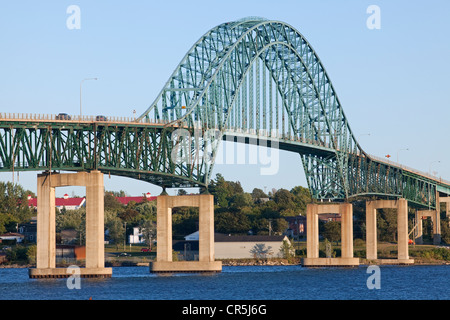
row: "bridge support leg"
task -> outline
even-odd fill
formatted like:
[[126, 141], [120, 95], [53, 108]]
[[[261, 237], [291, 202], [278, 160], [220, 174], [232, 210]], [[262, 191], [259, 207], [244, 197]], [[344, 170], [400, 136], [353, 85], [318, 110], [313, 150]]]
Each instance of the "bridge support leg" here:
[[423, 216], [422, 211], [418, 210], [417, 209], [415, 217], [417, 226], [415, 232], [415, 244], [419, 244], [419, 245], [423, 244]]
[[[222, 262], [214, 260], [214, 216], [213, 195], [201, 194], [199, 195], [173, 196], [161, 195], [157, 197], [157, 261], [150, 264], [150, 272], [160, 273], [163, 272], [221, 272], [222, 268]], [[199, 261], [173, 261], [172, 256], [172, 208], [182, 206], [199, 207]]]
[[[369, 260], [374, 260], [383, 264], [409, 264], [414, 263], [414, 259], [409, 259], [408, 246], [408, 207], [406, 199], [400, 199], [396, 200], [386, 200], [366, 201], [366, 258]], [[377, 241], [376, 218], [376, 210], [384, 208], [397, 208], [397, 228], [398, 250], [398, 259], [377, 259]]]
[[[302, 266], [359, 266], [359, 258], [353, 258], [353, 209], [352, 204], [346, 203], [340, 204], [307, 204], [307, 258], [302, 259]], [[341, 258], [319, 258], [319, 241], [318, 218], [319, 214], [325, 214], [328, 213], [339, 213], [341, 217]]]
[[29, 274], [30, 278], [36, 278], [69, 277], [73, 275], [71, 269], [61, 268], [56, 268], [55, 215], [55, 187], [74, 185], [86, 186], [86, 267], [78, 269], [80, 277], [111, 277], [113, 269], [104, 267], [104, 195], [103, 174], [97, 171], [93, 171], [89, 173], [83, 172], [72, 174], [49, 174], [45, 173], [38, 176], [38, 210], [37, 233], [37, 259], [36, 268], [29, 268]]
[[38, 199], [37, 208], [37, 251], [36, 268], [41, 269], [55, 268], [56, 237], [55, 228], [55, 188], [52, 188], [50, 182], [51, 177], [47, 175], [42, 175], [37, 177], [37, 195]]
[[418, 210], [416, 214], [416, 220], [418, 224], [417, 229], [418, 227], [417, 236], [415, 240], [416, 244], [423, 244], [423, 218], [426, 217], [430, 217], [433, 227], [432, 232], [433, 230], [433, 244], [436, 245], [440, 244], [441, 240], [440, 227], [440, 212], [439, 214], [437, 210]]

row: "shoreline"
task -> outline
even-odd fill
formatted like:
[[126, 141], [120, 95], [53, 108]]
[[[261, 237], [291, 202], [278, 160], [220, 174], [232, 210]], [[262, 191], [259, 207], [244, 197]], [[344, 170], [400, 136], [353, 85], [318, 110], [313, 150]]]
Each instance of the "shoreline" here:
[[[222, 266], [278, 266], [301, 265], [301, 258], [295, 258], [294, 262], [287, 259], [257, 259], [253, 260], [249, 259], [219, 259], [215, 261], [222, 261]], [[442, 260], [430, 261], [414, 258], [415, 262], [412, 264], [383, 264], [361, 258], [359, 266], [373, 265], [386, 266], [392, 265], [413, 266], [425, 266], [446, 265], [450, 266], [450, 261]], [[149, 262], [138, 262], [124, 261], [121, 263], [106, 263], [104, 267], [133, 267], [140, 266], [145, 267], [149, 266]], [[35, 265], [31, 264], [19, 264], [0, 264], [0, 269], [17, 268], [35, 268]], [[70, 265], [61, 266], [56, 267], [59, 268], [64, 268]], [[338, 266], [330, 266], [330, 268], [335, 268]]]

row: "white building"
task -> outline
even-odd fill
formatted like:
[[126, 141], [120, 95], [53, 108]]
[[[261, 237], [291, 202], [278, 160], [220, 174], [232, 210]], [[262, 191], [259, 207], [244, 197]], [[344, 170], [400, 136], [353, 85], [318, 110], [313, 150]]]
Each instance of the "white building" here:
[[139, 228], [138, 227], [134, 227], [133, 229], [133, 233], [129, 235], [128, 243], [131, 244], [140, 244], [145, 243], [145, 240], [142, 233], [139, 232]]
[[[236, 259], [255, 258], [254, 253], [251, 252], [257, 245], [262, 246], [267, 249], [270, 247], [271, 254], [266, 257], [282, 257], [282, 252], [281, 250], [284, 240], [290, 241], [287, 236], [260, 236], [256, 235], [234, 236], [216, 233], [214, 236], [214, 243], [215, 259]], [[199, 233], [198, 231], [184, 237], [186, 241], [199, 241]]]

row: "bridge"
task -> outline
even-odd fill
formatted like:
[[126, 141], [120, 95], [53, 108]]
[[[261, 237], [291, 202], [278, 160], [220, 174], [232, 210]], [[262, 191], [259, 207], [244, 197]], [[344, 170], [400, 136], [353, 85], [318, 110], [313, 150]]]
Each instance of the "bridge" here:
[[54, 115], [0, 113], [0, 171], [40, 171], [49, 173], [59, 171], [92, 172], [123, 176], [150, 182], [163, 188], [182, 187], [199, 187], [206, 193], [218, 150], [222, 140], [256, 144], [298, 153], [312, 197], [317, 202], [347, 203], [357, 200], [407, 201], [408, 206], [420, 211], [440, 211], [440, 204], [450, 193], [450, 182], [366, 153], [355, 138], [333, 85], [317, 54], [301, 33], [287, 23], [256, 17], [251, 17], [236, 21], [223, 23], [206, 32], [189, 50], [178, 65], [152, 104], [137, 118], [123, 118], [84, 116], [59, 117]]

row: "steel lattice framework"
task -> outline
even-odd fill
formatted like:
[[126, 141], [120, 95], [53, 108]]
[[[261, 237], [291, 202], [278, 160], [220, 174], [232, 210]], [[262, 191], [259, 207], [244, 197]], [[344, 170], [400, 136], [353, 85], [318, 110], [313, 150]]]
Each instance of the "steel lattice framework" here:
[[0, 170], [99, 170], [112, 174], [142, 179], [164, 187], [193, 186], [207, 187], [221, 140], [229, 140], [274, 146], [300, 154], [310, 191], [314, 199], [343, 200], [361, 196], [404, 197], [417, 206], [434, 207], [438, 191], [448, 193], [450, 185], [427, 176], [374, 158], [365, 153], [354, 137], [332, 84], [318, 56], [306, 39], [296, 30], [286, 23], [258, 18], [248, 18], [238, 21], [224, 23], [208, 31], [188, 51], [150, 107], [134, 122], [67, 121], [26, 119], [0, 121]]

